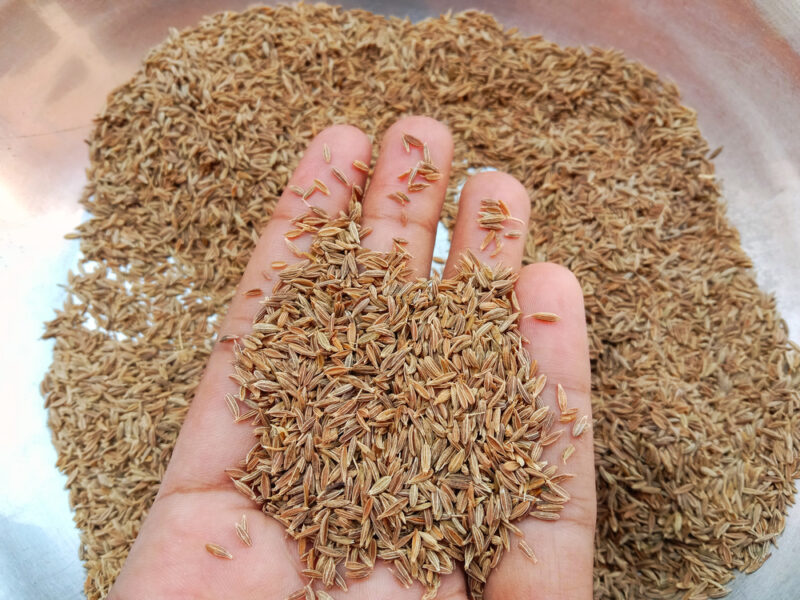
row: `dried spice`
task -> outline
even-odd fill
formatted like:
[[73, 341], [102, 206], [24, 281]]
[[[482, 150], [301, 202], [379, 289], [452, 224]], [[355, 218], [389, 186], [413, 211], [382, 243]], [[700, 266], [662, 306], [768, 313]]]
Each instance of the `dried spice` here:
[[[215, 330], [235, 290], [254, 243], [312, 134], [334, 122], [353, 123], [377, 138], [403, 113], [426, 113], [447, 123], [455, 138], [455, 163], [442, 219], [451, 228], [457, 209], [455, 194], [470, 168], [494, 167], [512, 173], [531, 192], [532, 216], [526, 239], [525, 262], [550, 260], [570, 267], [584, 285], [593, 371], [594, 427], [599, 501], [595, 578], [597, 597], [669, 598], [718, 596], [735, 569], [753, 571], [766, 557], [793, 498], [800, 454], [800, 361], [771, 298], [759, 290], [736, 233], [725, 218], [708, 146], [698, 130], [695, 114], [681, 104], [677, 88], [615, 51], [573, 49], [506, 31], [488, 15], [471, 12], [416, 23], [322, 6], [299, 5], [216, 15], [154, 47], [131, 80], [111, 93], [89, 141], [88, 183], [81, 201], [91, 216], [77, 230], [83, 256], [77, 272], [69, 276], [66, 302], [45, 333], [55, 341], [54, 362], [43, 383], [59, 468], [65, 471], [87, 571], [86, 593], [91, 600], [105, 596], [154, 497], [190, 399], [208, 359]], [[569, 434], [584, 435], [591, 424], [577, 417]]]
[[481, 599], [485, 583], [517, 529], [510, 521], [530, 515], [547, 521], [557, 520], [568, 495], [559, 484], [566, 476], [542, 459], [542, 447], [556, 440], [562, 431], [549, 431], [553, 420], [534, 391], [543, 391], [517, 329], [520, 313], [513, 290], [517, 277], [507, 266], [493, 270], [465, 254], [453, 279], [411, 282], [406, 265], [408, 255], [400, 244], [388, 255], [361, 248], [360, 202], [352, 200], [349, 213], [324, 223], [312, 212], [294, 221], [316, 231], [307, 260], [287, 268], [259, 311], [249, 345], [236, 346], [233, 379], [241, 386], [239, 397], [255, 410], [255, 442], [233, 480], [238, 489], [286, 526], [288, 534], [311, 545], [304, 574], [333, 587], [338, 566], [351, 578], [367, 577], [379, 558], [393, 563], [395, 575], [408, 586], [416, 579], [434, 593], [441, 577], [463, 562], [471, 598]]

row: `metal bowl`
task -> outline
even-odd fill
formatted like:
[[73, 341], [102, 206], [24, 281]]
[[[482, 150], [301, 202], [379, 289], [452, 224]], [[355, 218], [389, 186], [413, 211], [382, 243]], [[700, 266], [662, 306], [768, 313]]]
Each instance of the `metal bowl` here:
[[[10, 0], [0, 5], [0, 278], [6, 283], [3, 300], [6, 353], [1, 363], [4, 419], [0, 419], [0, 466], [5, 490], [0, 500], [0, 598], [81, 598], [83, 573], [77, 554], [78, 536], [71, 519], [63, 477], [54, 468], [55, 458], [37, 385], [51, 360], [51, 346], [38, 340], [43, 323], [64, 300], [56, 285], [77, 261], [77, 243], [62, 239], [85, 216], [78, 203], [88, 159], [84, 141], [109, 91], [130, 78], [147, 50], [165, 37], [168, 28], [193, 26], [203, 14], [246, 8], [250, 1], [175, 0], [116, 3], [60, 0], [38, 3]], [[562, 45], [616, 47], [679, 85], [686, 103], [698, 112], [700, 127], [712, 147], [724, 146], [716, 162], [731, 220], [739, 229], [743, 246], [753, 260], [759, 284], [774, 296], [795, 341], [800, 337], [800, 130], [800, 4], [797, 0], [709, 1], [560, 0], [474, 1], [413, 0], [401, 4], [386, 0], [366, 0], [343, 5], [417, 20], [451, 10], [478, 8], [492, 12], [500, 22], [529, 34], [539, 34]], [[730, 599], [765, 597], [775, 600], [795, 600], [800, 581], [800, 508], [795, 507], [773, 555], [757, 573], [736, 577]]]

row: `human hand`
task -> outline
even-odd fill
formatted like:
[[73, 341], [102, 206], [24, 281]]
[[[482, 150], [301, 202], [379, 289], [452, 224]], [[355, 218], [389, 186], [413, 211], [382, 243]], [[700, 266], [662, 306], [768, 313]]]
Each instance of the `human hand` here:
[[[254, 442], [251, 428], [233, 423], [223, 400], [226, 393], [237, 393], [238, 385], [230, 380], [231, 344], [217, 343], [194, 398], [158, 494], [109, 597], [113, 600], [193, 598], [282, 600], [307, 584], [295, 542], [286, 536], [284, 528], [236, 490], [224, 471], [241, 461]], [[569, 403], [583, 415], [590, 414], [590, 375], [582, 291], [569, 270], [547, 262], [521, 267], [525, 238], [507, 239], [496, 257], [479, 249], [486, 232], [480, 229], [476, 218], [481, 198], [502, 198], [514, 216], [527, 223], [530, 207], [527, 192], [515, 178], [500, 172], [486, 172], [471, 177], [462, 191], [453, 240], [444, 275], [453, 275], [460, 254], [468, 249], [485, 262], [509, 265], [521, 270], [516, 291], [523, 313], [554, 312], [562, 318], [557, 324], [523, 319], [519, 329], [533, 344], [528, 348], [549, 380], [543, 398], [554, 407], [558, 382], [568, 391]], [[406, 237], [411, 268], [416, 276], [428, 277], [437, 225], [446, 190], [454, 144], [445, 125], [424, 117], [408, 117], [395, 124], [386, 133], [370, 187], [363, 202], [363, 224], [374, 229], [363, 245], [379, 251], [391, 251], [393, 237]], [[557, 463], [568, 442], [577, 447], [567, 469], [577, 476], [563, 485], [572, 497], [555, 523], [526, 518], [516, 523], [539, 558], [535, 566], [514, 543], [491, 575], [486, 586], [486, 599], [591, 599], [595, 508], [594, 463], [591, 436], [588, 432], [578, 439], [563, 439], [547, 449], [546, 458]], [[284, 244], [284, 234], [292, 228], [291, 220], [307, 210], [299, 197], [287, 190], [282, 196], [253, 253], [220, 333], [241, 336], [250, 332], [260, 298], [245, 296], [247, 290], [266, 287], [262, 271], [270, 271], [273, 261], [294, 262], [298, 260]], [[365, 174], [351, 167], [354, 160], [370, 163], [370, 142], [362, 132], [350, 126], [335, 126], [322, 131], [312, 142], [289, 183], [301, 185], [329, 172], [322, 149], [327, 143], [336, 166], [363, 187]], [[386, 196], [397, 187], [397, 176], [410, 162], [400, 143], [404, 132], [427, 141], [436, 163], [442, 165], [443, 178], [414, 195], [406, 225], [401, 224], [401, 206]], [[368, 578], [348, 582], [349, 591], [327, 590], [333, 597], [419, 600], [424, 591], [418, 583], [406, 590], [385, 564], [379, 562]], [[459, 570], [443, 577], [438, 597], [447, 600], [467, 598], [465, 576]], [[331, 196], [314, 195], [314, 201], [332, 215], [346, 208], [350, 194], [342, 185], [330, 185]], [[233, 525], [246, 514], [254, 547], [247, 548], [238, 540]], [[235, 556], [234, 560], [220, 560], [205, 552], [206, 542], [220, 543]]]

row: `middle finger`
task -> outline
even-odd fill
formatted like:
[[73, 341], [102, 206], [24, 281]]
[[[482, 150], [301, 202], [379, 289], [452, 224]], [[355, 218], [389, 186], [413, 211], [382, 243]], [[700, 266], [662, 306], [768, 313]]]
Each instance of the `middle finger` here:
[[386, 131], [372, 179], [363, 202], [363, 226], [372, 228], [372, 232], [363, 240], [364, 246], [376, 251], [389, 252], [397, 238], [410, 254], [408, 265], [414, 276], [425, 277], [429, 274], [437, 227], [446, 193], [453, 153], [453, 141], [449, 130], [443, 123], [427, 117], [413, 116], [399, 120]]

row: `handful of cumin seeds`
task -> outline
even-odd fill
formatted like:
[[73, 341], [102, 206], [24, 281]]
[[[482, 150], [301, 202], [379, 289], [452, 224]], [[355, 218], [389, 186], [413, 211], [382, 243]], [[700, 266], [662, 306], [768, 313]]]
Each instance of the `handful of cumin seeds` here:
[[284, 269], [271, 295], [263, 300], [251, 334], [235, 343], [235, 380], [241, 385], [238, 401], [254, 425], [257, 439], [240, 468], [228, 470], [237, 487], [281, 523], [298, 543], [308, 578], [346, 589], [345, 577], [367, 578], [379, 557], [390, 563], [397, 578], [408, 586], [416, 579], [427, 587], [426, 597], [434, 598], [441, 577], [463, 562], [472, 598], [481, 598], [487, 577], [520, 531], [513, 522], [527, 515], [555, 521], [569, 496], [560, 484], [568, 476], [541, 459], [543, 448], [558, 439], [563, 431], [550, 431], [556, 416], [538, 400], [545, 381], [525, 352], [517, 324], [521, 313], [513, 288], [517, 276], [508, 268], [492, 269], [465, 255], [455, 278], [410, 281], [402, 244], [386, 255], [361, 247], [360, 205], [354, 195], [348, 215], [323, 218], [318, 208], [297, 220], [307, 232], [325, 228], [325, 236], [315, 236], [307, 260]]

